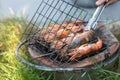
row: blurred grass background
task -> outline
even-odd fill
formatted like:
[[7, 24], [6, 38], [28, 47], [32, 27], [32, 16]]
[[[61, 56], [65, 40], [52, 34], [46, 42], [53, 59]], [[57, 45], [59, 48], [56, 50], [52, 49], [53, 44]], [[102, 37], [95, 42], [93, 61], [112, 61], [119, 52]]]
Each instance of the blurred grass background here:
[[[15, 55], [15, 51], [16, 47], [20, 41], [20, 36], [21, 38], [22, 33], [24, 30], [26, 23], [25, 25], [25, 20], [21, 18], [5, 18], [7, 19], [3, 19], [0, 23], [0, 80], [53, 80], [54, 73], [47, 76], [46, 75], [47, 72], [43, 71], [37, 70], [28, 66], [26, 66], [20, 62], [18, 60]], [[100, 68], [96, 70], [93, 71], [92, 74], [93, 72], [95, 77], [96, 75], [96, 80], [120, 80], [120, 56], [116, 61], [116, 63], [113, 68], [108, 69], [104, 69]], [[23, 53], [25, 53], [28, 51], [23, 51]], [[120, 38], [119, 39], [120, 41]]]
[[[4, 18], [4, 15], [2, 11], [1, 4], [0, 6], [0, 11], [1, 9], [0, 16], [0, 80], [53, 80], [54, 76], [57, 73], [53, 72], [46, 76], [47, 72], [45, 71], [38, 70], [25, 65], [18, 61], [18, 60], [15, 55], [15, 51], [16, 47], [20, 42], [20, 39], [24, 30], [26, 26], [26, 24], [25, 22], [27, 21], [25, 16], [22, 14], [19, 16], [23, 16], [18, 18], [16, 17], [10, 16], [10, 18]], [[91, 72], [95, 75], [92, 76], [95, 76], [95, 80], [120, 80], [120, 56], [116, 61], [116, 63], [113, 68], [105, 69], [100, 68]], [[23, 54], [27, 54], [27, 50], [25, 48], [24, 51], [22, 51]], [[117, 37], [119, 40], [120, 42], [120, 36], [117, 36]], [[26, 56], [24, 55], [23, 55], [24, 57]], [[90, 75], [89, 77], [91, 77]], [[71, 80], [70, 78], [69, 80]]]
[[23, 32], [25, 25], [24, 26], [24, 21], [22, 19], [14, 18], [9, 18], [2, 20], [0, 23], [0, 80], [47, 80], [49, 79], [46, 79], [50, 77], [45, 77], [44, 75], [45, 71], [41, 71], [31, 68], [27, 66], [25, 66], [17, 60], [17, 59], [15, 55], [15, 51], [16, 47], [20, 41], [20, 37], [22, 32]]

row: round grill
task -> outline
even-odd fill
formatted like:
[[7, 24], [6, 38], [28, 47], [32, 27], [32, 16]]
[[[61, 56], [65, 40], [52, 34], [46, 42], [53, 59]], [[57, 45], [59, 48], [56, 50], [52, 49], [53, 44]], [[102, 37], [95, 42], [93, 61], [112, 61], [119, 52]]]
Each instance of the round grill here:
[[[59, 70], [67, 70], [69, 71], [74, 70], [78, 70], [88, 68], [95, 67], [95, 64], [100, 64], [102, 61], [104, 65], [105, 64], [110, 62], [111, 61], [107, 62], [109, 59], [113, 60], [114, 58], [112, 59], [113, 56], [118, 55], [119, 43], [118, 41], [102, 22], [99, 22], [95, 31], [88, 34], [94, 34], [94, 35], [90, 41], [86, 42], [85, 43], [83, 39], [83, 43], [79, 43], [81, 37], [77, 37], [79, 36], [85, 31], [84, 29], [91, 15], [86, 11], [83, 9], [79, 7], [74, 6], [77, 2], [77, 0], [73, 3], [72, 4], [63, 0], [41, 0], [37, 10], [26, 28], [26, 30], [24, 31], [22, 39], [26, 39], [18, 45], [16, 52], [17, 57], [24, 63], [38, 69], [45, 70], [54, 70], [52, 71]], [[25, 60], [20, 56], [19, 51], [23, 45], [27, 45], [26, 46], [31, 57], [31, 60], [36, 62], [37, 64], [37, 65], [30, 63]], [[84, 53], [83, 49], [87, 49], [86, 52], [87, 51], [92, 50], [83, 54], [83, 53], [78, 50], [82, 47], [81, 46], [83, 47], [82, 50]], [[92, 48], [88, 49], [87, 50], [88, 46], [92, 46], [93, 45], [98, 46], [98, 49]], [[101, 45], [97, 45], [99, 41], [98, 36], [102, 42], [100, 49], [99, 46]], [[84, 40], [87, 40], [87, 36], [86, 39]], [[75, 40], [78, 39], [78, 41]]]

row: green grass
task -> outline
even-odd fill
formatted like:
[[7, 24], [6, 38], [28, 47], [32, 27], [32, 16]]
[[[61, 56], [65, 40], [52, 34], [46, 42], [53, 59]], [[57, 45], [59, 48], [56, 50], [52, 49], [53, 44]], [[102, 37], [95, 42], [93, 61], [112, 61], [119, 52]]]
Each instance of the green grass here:
[[17, 19], [6, 19], [1, 23], [0, 24], [0, 80], [47, 80], [47, 76], [46, 78], [44, 75], [45, 72], [43, 71], [37, 70], [24, 65], [18, 61], [15, 55], [15, 49], [17, 45], [20, 41], [20, 37], [23, 30], [24, 23], [21, 20]]
[[[20, 38], [22, 33], [24, 29], [24, 21], [22, 19], [14, 18], [9, 19], [11, 18], [7, 19], [4, 19], [0, 24], [0, 80], [53, 80], [53, 75], [51, 74], [50, 73], [47, 77], [46, 74], [47, 72], [35, 69], [25, 65], [18, 61], [18, 60], [15, 55], [15, 51], [16, 47], [20, 41]], [[96, 80], [120, 80], [120, 56], [117, 61], [116, 62], [116, 63], [113, 68], [109, 69], [98, 69], [94, 71], [91, 72], [94, 73], [94, 76], [96, 76]], [[27, 53], [27, 51], [23, 51], [23, 53]], [[89, 77], [91, 77], [90, 75]]]

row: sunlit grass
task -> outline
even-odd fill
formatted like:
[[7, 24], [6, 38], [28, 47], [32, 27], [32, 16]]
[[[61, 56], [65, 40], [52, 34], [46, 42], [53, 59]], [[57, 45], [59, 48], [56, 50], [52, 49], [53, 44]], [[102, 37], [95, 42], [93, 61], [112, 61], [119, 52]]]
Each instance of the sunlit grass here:
[[[52, 80], [52, 74], [46, 76], [46, 72], [44, 71], [37, 70], [28, 66], [26, 66], [20, 62], [18, 60], [15, 55], [15, 51], [16, 47], [20, 41], [20, 39], [21, 35], [24, 30], [25, 27], [24, 20], [16, 18], [10, 18], [12, 19], [7, 19], [3, 20], [0, 24], [0, 80]], [[91, 72], [95, 73], [94, 75], [96, 78], [96, 80], [120, 80], [120, 59], [118, 59], [115, 65], [115, 68], [106, 70], [104, 69], [98, 69], [94, 71]], [[24, 51], [25, 54], [28, 51]]]
[[23, 31], [23, 29], [24, 25], [22, 21], [18, 19], [14, 19], [15, 18], [11, 19], [6, 19], [1, 23], [0, 24], [0, 80], [44, 80], [48, 79], [44, 76], [42, 75], [44, 75], [44, 71], [42, 71], [31, 68], [24, 65], [18, 61], [15, 55], [15, 51], [16, 47], [20, 41], [20, 37]]

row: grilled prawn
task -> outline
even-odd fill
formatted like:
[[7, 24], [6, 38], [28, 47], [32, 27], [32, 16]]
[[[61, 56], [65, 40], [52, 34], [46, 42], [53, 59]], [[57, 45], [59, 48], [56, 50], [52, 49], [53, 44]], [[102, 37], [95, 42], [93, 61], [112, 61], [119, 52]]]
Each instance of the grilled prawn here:
[[70, 48], [75, 48], [75, 47], [83, 44], [90, 41], [91, 40], [93, 35], [94, 35], [94, 33], [91, 29], [90, 31], [85, 31], [82, 33], [73, 34], [73, 33], [69, 36], [65, 38], [61, 39], [63, 40], [57, 41], [53, 41], [52, 44], [51, 48], [54, 49], [59, 49], [65, 44], [69, 45], [70, 46], [72, 47]]
[[[74, 33], [79, 33], [77, 32], [82, 33], [84, 30], [84, 25], [83, 25], [81, 20], [76, 20], [78, 21], [71, 21], [67, 22], [69, 21], [63, 22], [64, 23], [60, 25], [54, 24], [56, 25], [52, 24], [49, 24], [50, 27], [42, 29], [40, 32], [39, 36], [43, 37], [44, 38], [46, 42], [51, 42], [56, 39], [61, 39], [67, 37], [69, 34]], [[68, 42], [71, 40], [68, 40], [70, 38], [66, 39], [69, 41], [65, 41]]]
[[68, 53], [68, 54], [66, 55], [71, 56], [69, 60], [72, 61], [73, 61], [79, 58], [84, 55], [88, 54], [94, 51], [97, 51], [102, 48], [103, 41], [98, 37], [97, 36], [98, 41], [96, 43], [90, 44], [86, 44], [74, 49], [74, 50]]
[[44, 38], [46, 42], [51, 42], [56, 39], [59, 38], [57, 39], [62, 38], [63, 38], [67, 36], [69, 33], [70, 35], [70, 30], [66, 30], [62, 29], [60, 30], [55, 33], [50, 32], [49, 34], [44, 35]]

